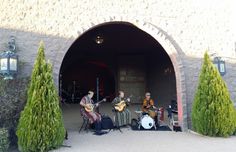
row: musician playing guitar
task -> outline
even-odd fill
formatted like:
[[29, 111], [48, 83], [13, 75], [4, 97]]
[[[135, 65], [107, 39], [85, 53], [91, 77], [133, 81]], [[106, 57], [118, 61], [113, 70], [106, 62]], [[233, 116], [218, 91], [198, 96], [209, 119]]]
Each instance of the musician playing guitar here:
[[151, 95], [148, 91], [147, 93], [146, 91], [145, 98], [143, 101], [142, 110], [144, 113], [148, 113], [155, 121], [157, 124], [157, 114], [156, 110], [158, 109], [154, 104], [154, 102], [152, 98], [151, 100]]
[[119, 96], [115, 98], [112, 102], [112, 104], [115, 110], [115, 123], [116, 127], [122, 127], [120, 126], [130, 125], [131, 123], [131, 113], [127, 107], [126, 108], [127, 102], [131, 101], [130, 100], [129, 98], [125, 99], [124, 97], [124, 93], [123, 91], [119, 91]]
[[[95, 127], [95, 134], [97, 135], [101, 135], [105, 133], [107, 132], [102, 132], [101, 129], [101, 114], [98, 113], [94, 110], [92, 110], [99, 105], [97, 102], [95, 105], [92, 99], [92, 98], [94, 94], [94, 92], [93, 91], [89, 91], [88, 93], [89, 94], [85, 96], [81, 99], [80, 104], [83, 108], [81, 109], [83, 113], [89, 120], [90, 124], [94, 123]], [[91, 105], [96, 106], [94, 107], [93, 108], [93, 109], [91, 109]]]

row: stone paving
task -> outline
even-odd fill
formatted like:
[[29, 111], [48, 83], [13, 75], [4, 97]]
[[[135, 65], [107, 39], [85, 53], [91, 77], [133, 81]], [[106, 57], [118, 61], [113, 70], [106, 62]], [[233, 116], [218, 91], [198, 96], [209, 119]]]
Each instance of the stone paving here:
[[196, 134], [184, 132], [158, 131], [133, 131], [128, 128], [122, 129], [123, 133], [120, 133], [118, 130], [112, 131], [110, 133], [100, 136], [93, 135], [91, 132], [81, 132], [80, 134], [76, 131], [69, 132], [69, 139], [63, 144], [72, 147], [63, 147], [57, 150], [51, 151], [54, 152], [115, 152], [184, 152], [182, 151], [189, 152], [236, 152], [236, 137], [224, 138], [219, 138], [207, 137]]

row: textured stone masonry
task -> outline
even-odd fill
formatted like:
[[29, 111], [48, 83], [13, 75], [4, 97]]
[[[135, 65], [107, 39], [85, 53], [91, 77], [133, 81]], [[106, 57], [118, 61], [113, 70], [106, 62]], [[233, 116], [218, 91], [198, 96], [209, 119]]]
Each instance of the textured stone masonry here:
[[182, 112], [180, 117], [182, 126], [186, 129], [190, 126], [191, 118], [190, 120], [191, 107], [198, 80], [199, 71], [201, 66], [203, 54], [208, 49], [210, 54], [216, 53], [217, 56], [222, 56], [226, 63], [227, 74], [223, 77], [226, 82], [231, 93], [232, 100], [236, 102], [236, 67], [236, 29], [236, 25], [235, 21], [236, 17], [235, 0], [215, 0], [214, 2], [211, 0], [175, 0], [118, 0], [114, 1], [94, 0], [49, 0], [1, 0], [0, 11], [0, 50], [4, 50], [10, 35], [16, 36], [16, 42], [20, 59], [25, 65], [21, 75], [22, 76], [30, 75], [37, 51], [38, 45], [41, 40], [45, 41], [46, 51], [46, 56], [54, 66], [54, 78], [57, 85], [58, 85], [59, 72], [62, 61], [65, 54], [72, 44], [78, 37], [91, 28], [101, 24], [116, 21], [122, 21], [131, 23], [152, 36], [159, 42], [166, 51], [170, 58], [174, 66], [176, 76], [177, 96], [179, 107]]

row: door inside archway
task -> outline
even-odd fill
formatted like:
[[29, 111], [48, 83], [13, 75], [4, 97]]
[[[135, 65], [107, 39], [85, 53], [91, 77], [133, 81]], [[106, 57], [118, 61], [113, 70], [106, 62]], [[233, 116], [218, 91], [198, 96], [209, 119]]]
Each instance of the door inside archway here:
[[[60, 94], [64, 102], [70, 104], [79, 105], [80, 99], [90, 90], [97, 92], [94, 98], [95, 101], [99, 100], [104, 97], [108, 97], [108, 103], [102, 105], [100, 109], [101, 112], [112, 116], [110, 103], [117, 94], [118, 90], [123, 90], [127, 96], [132, 95], [132, 101], [133, 103], [130, 107], [134, 117], [136, 115], [134, 111], [141, 108], [141, 104], [144, 97], [145, 92], [151, 92], [151, 96], [154, 100], [157, 106], [166, 109], [171, 102], [176, 101], [176, 81], [174, 69], [171, 61], [167, 53], [157, 41], [150, 35], [131, 24], [122, 22], [113, 22], [96, 26], [83, 34], [74, 42], [66, 54], [63, 60], [60, 71]], [[79, 113], [78, 106], [72, 106], [72, 109], [67, 108], [63, 109], [65, 116], [71, 117], [71, 121], [66, 118], [69, 128], [78, 127], [81, 122], [78, 119]], [[76, 115], [76, 120], [72, 119], [74, 115]], [[75, 121], [77, 125], [73, 125]], [[73, 112], [73, 107], [76, 112]]]

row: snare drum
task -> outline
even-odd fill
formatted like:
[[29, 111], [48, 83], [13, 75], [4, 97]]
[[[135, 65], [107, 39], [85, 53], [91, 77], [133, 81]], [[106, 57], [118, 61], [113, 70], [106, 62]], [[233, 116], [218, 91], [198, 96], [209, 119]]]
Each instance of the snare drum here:
[[154, 122], [153, 117], [152, 119], [149, 115], [145, 114], [147, 115], [143, 115], [140, 120], [141, 126], [145, 129], [150, 129], [154, 126]]

